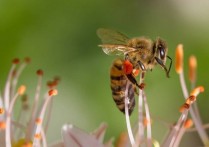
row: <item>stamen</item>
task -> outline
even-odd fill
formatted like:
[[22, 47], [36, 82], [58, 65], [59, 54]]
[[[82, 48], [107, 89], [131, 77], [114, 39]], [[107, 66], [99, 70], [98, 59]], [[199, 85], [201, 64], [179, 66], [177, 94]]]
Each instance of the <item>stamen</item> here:
[[[30, 59], [27, 57], [23, 60], [25, 61], [21, 63], [19, 67], [20, 68], [16, 68], [18, 69], [14, 70], [13, 74], [13, 78], [11, 88], [11, 97], [13, 97], [15, 93], [16, 87], [16, 86], [18, 82], [19, 77], [24, 69], [25, 69], [26, 65], [30, 63]], [[19, 61], [18, 62], [19, 64]]]
[[22, 86], [20, 86], [19, 90], [18, 88], [18, 93], [19, 95], [23, 95], [25, 92], [26, 88], [23, 84]]
[[40, 69], [36, 71], [36, 73], [38, 76], [38, 82], [36, 88], [34, 99], [34, 101], [32, 107], [32, 113], [30, 119], [30, 120], [26, 134], [26, 139], [27, 141], [30, 140], [31, 136], [32, 138], [32, 129], [34, 125], [35, 118], [37, 114], [38, 106], [38, 104], [40, 93], [42, 82], [43, 74], [44, 74], [43, 70]]
[[36, 134], [33, 136], [37, 139], [41, 139], [41, 134]]
[[142, 94], [143, 97], [145, 110], [146, 118], [147, 122], [146, 120], [147, 124], [146, 126], [147, 128], [147, 146], [150, 147], [152, 146], [152, 136], [151, 125], [151, 121], [149, 109], [146, 96], [144, 91], [142, 91], [143, 95]]
[[187, 129], [192, 127], [193, 123], [192, 119], [187, 119], [184, 124], [184, 128], [186, 128]]
[[18, 90], [18, 91], [12, 99], [10, 104], [9, 107], [6, 118], [6, 127], [5, 138], [6, 146], [9, 147], [11, 146], [11, 138], [10, 131], [11, 127], [10, 129], [11, 125], [11, 116], [14, 105], [15, 102], [19, 95], [24, 93], [26, 88], [24, 88], [26, 87], [22, 85]]
[[52, 97], [53, 96], [54, 96], [58, 93], [56, 89], [52, 89], [54, 90], [49, 90], [48, 94], [48, 98], [47, 96], [43, 104], [42, 108], [38, 117], [39, 123], [36, 123], [36, 127], [34, 135], [33, 144], [34, 145], [36, 146], [39, 142], [39, 138], [40, 140], [39, 136], [41, 132], [42, 126], [43, 121], [46, 110], [47, 107]]
[[189, 94], [192, 95], [197, 96], [199, 93], [204, 92], [204, 87], [202, 86], [200, 86], [196, 88]]
[[[139, 89], [139, 93], [138, 100], [139, 98], [138, 103], [138, 130], [137, 134], [138, 136], [136, 140], [136, 146], [139, 146], [143, 140], [144, 136], [144, 131], [143, 116], [144, 118], [143, 113], [143, 89]], [[140, 85], [144, 83], [144, 73], [143, 71], [140, 75], [140, 79], [139, 83]]]
[[125, 93], [125, 103], [124, 101], [125, 105], [125, 115], [127, 128], [130, 141], [132, 146], [136, 145], [135, 144], [135, 143], [131, 127], [129, 115], [128, 107], [129, 103], [128, 92], [129, 87], [128, 89], [130, 83], [128, 81], [127, 83]]
[[12, 63], [13, 63], [8, 75], [8, 76], [5, 86], [4, 96], [4, 100], [5, 110], [7, 111], [9, 107], [10, 99], [9, 101], [10, 97], [11, 87], [10, 88], [13, 73], [14, 73], [16, 67], [19, 62], [19, 59], [15, 58], [16, 59], [13, 59]]
[[197, 82], [196, 81], [196, 72], [197, 64], [196, 57], [194, 56], [190, 56], [189, 61], [189, 79], [191, 83]]
[[24, 144], [23, 147], [32, 147], [32, 143], [28, 143], [28, 142]]
[[122, 132], [119, 136], [118, 140], [116, 142], [116, 147], [119, 147], [128, 146], [128, 141], [129, 143], [128, 136], [127, 132]]
[[4, 130], [6, 127], [6, 123], [3, 121], [1, 121], [0, 124], [0, 130]]
[[41, 118], [37, 118], [36, 121], [37, 126], [38, 125], [42, 123], [42, 119]]
[[180, 107], [179, 111], [182, 113], [186, 110], [188, 110], [190, 108], [190, 104], [185, 103]]
[[42, 127], [41, 131], [41, 135], [42, 147], [47, 147], [46, 135]]
[[12, 63], [15, 64], [19, 64], [20, 60], [18, 58], [14, 58], [16, 59], [13, 59]]
[[136, 145], [135, 144], [135, 143], [132, 131], [131, 126], [129, 115], [128, 108], [129, 100], [127, 96], [125, 99], [125, 110], [126, 122], [128, 133], [129, 138], [132, 146]]
[[53, 81], [48, 81], [47, 83], [47, 87], [48, 85], [49, 89], [51, 89], [55, 88], [58, 84], [60, 80], [60, 78], [59, 77], [55, 77]]
[[49, 90], [48, 94], [50, 95], [48, 96], [54, 96], [58, 94], [58, 91], [55, 89], [51, 89], [53, 90]]
[[25, 125], [23, 128], [23, 124], [25, 124], [25, 122], [28, 122], [28, 118], [26, 116], [28, 115], [29, 105], [28, 100], [28, 96], [25, 94], [21, 96], [21, 105], [22, 109], [20, 109], [20, 112], [19, 110], [18, 115], [16, 121], [12, 121], [12, 124], [16, 126], [15, 128], [14, 126], [13, 133], [14, 131], [13, 135], [14, 133], [14, 138], [20, 138], [20, 136], [24, 136], [25, 135], [23, 131], [23, 130], [27, 130], [26, 129]]
[[181, 141], [183, 136], [185, 133], [187, 128], [191, 127], [193, 123], [191, 119], [188, 119], [184, 121], [181, 127], [178, 131], [176, 135], [175, 140], [173, 144], [173, 147], [179, 147], [180, 141]]
[[181, 44], [179, 44], [176, 49], [176, 61], [175, 68], [177, 73], [180, 74], [183, 70], [183, 45]]
[[0, 108], [0, 115], [4, 114], [5, 111], [4, 108]]
[[150, 123], [150, 119], [149, 121], [145, 116], [143, 120], [144, 127], [148, 127], [146, 126], [152, 123], [152, 120]]
[[36, 71], [38, 72], [36, 72], [38, 76], [43, 76], [44, 73], [43, 72], [40, 68], [39, 70]]

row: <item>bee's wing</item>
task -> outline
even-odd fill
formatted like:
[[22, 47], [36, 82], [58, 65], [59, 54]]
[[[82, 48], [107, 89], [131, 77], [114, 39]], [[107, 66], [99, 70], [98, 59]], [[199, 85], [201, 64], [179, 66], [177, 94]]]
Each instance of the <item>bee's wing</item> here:
[[129, 52], [137, 50], [134, 48], [128, 47], [124, 45], [119, 45], [105, 44], [101, 44], [103, 45], [99, 45], [99, 47], [102, 47], [103, 51], [108, 55], [123, 55]]
[[121, 33], [114, 30], [107, 29], [103, 28], [99, 28], [97, 31], [97, 34], [98, 36], [101, 40], [103, 44], [98, 46], [101, 47], [106, 54], [111, 55], [122, 55], [128, 52], [136, 50], [134, 48], [128, 47], [127, 48], [127, 43], [129, 39], [127, 36]]
[[97, 31], [97, 34], [98, 36], [101, 40], [103, 44], [126, 44], [129, 39], [127, 36], [121, 33], [114, 30], [107, 29], [103, 28], [99, 28]]

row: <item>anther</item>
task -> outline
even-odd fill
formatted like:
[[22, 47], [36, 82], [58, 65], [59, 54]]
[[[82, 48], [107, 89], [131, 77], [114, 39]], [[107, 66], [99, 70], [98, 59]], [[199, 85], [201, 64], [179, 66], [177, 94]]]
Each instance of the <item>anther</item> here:
[[28, 142], [27, 142], [23, 144], [23, 147], [32, 147], [32, 143]]
[[180, 107], [179, 111], [182, 113], [184, 111], [189, 109], [190, 107], [190, 105], [186, 103], [185, 103]]
[[23, 95], [25, 92], [26, 88], [27, 87], [23, 85], [19, 87], [18, 92], [19, 95]]
[[184, 128], [186, 128], [187, 129], [192, 127], [193, 123], [192, 119], [187, 119], [184, 124]]
[[199, 93], [204, 92], [204, 87], [202, 86], [198, 86], [200, 87], [197, 87], [193, 90], [192, 91], [190, 94], [191, 95], [197, 96]]
[[15, 59], [14, 58], [12, 62], [13, 64], [17, 64], [21, 61], [17, 58], [16, 58]]
[[188, 99], [193, 102], [194, 101], [196, 100], [196, 96], [192, 95], [188, 98]]
[[0, 116], [2, 113], [3, 115], [5, 111], [4, 108], [0, 108]]
[[36, 134], [33, 136], [37, 139], [41, 139], [41, 134]]
[[37, 118], [36, 121], [36, 123], [37, 125], [42, 123], [42, 119], [41, 118]]
[[189, 79], [191, 82], [195, 82], [196, 80], [196, 70], [197, 64], [196, 57], [194, 56], [190, 56], [189, 61]]
[[0, 130], [7, 128], [6, 127], [6, 123], [2, 121], [0, 123]]
[[40, 70], [37, 70], [36, 74], [39, 76], [43, 76], [44, 72], [43, 74], [43, 70], [39, 69]]
[[175, 68], [177, 73], [180, 74], [183, 70], [183, 45], [181, 44], [179, 44], [176, 49], [176, 61]]
[[149, 124], [152, 123], [145, 117], [144, 116], [143, 123], [145, 127]]
[[53, 90], [49, 90], [48, 94], [50, 95], [48, 96], [54, 96], [58, 94], [58, 91], [55, 89], [51, 89]]

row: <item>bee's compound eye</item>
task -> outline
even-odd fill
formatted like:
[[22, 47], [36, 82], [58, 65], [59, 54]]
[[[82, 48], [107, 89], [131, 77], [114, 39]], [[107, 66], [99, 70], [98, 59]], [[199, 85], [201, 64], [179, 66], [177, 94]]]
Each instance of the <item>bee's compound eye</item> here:
[[161, 46], [159, 47], [160, 57], [162, 60], [165, 59], [165, 49]]

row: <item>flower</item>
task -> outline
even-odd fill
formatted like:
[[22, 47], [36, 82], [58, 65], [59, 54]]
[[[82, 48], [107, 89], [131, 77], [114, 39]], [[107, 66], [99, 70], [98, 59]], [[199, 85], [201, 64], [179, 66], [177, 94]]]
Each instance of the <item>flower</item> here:
[[[60, 79], [56, 78], [48, 85], [49, 89], [43, 100], [40, 107], [38, 104], [40, 96], [40, 92], [42, 84], [43, 72], [42, 70], [37, 70], [38, 82], [35, 93], [34, 97], [34, 101], [32, 105], [32, 109], [30, 111], [30, 107], [26, 93], [26, 86], [22, 85], [17, 88], [18, 79], [21, 74], [23, 70], [30, 62], [30, 58], [25, 58], [23, 62], [16, 58], [12, 62], [12, 66], [9, 72], [8, 77], [6, 81], [5, 87], [0, 98], [0, 142], [1, 146], [10, 147], [16, 147], [47, 146], [46, 136], [45, 136], [50, 118], [50, 112], [52, 105], [53, 97], [59, 92], [55, 89]], [[17, 118], [14, 117], [14, 106], [19, 98], [21, 98], [22, 105], [21, 109]], [[45, 114], [48, 107], [48, 114], [46, 119], [44, 119]], [[26, 116], [29, 112], [29, 121]], [[43, 121], [45, 121], [47, 125], [43, 125]]]
[[82, 130], [71, 124], [67, 124], [63, 125], [62, 130], [62, 136], [63, 140], [62, 141], [57, 143], [50, 147], [59, 147], [63, 146], [68, 147], [80, 147], [78, 146], [87, 147], [110, 147], [114, 146], [112, 144], [113, 139], [111, 139], [105, 143], [103, 143], [104, 137], [107, 127], [108, 126], [104, 123], [103, 123], [99, 126], [100, 127], [91, 133], [88, 133]]

